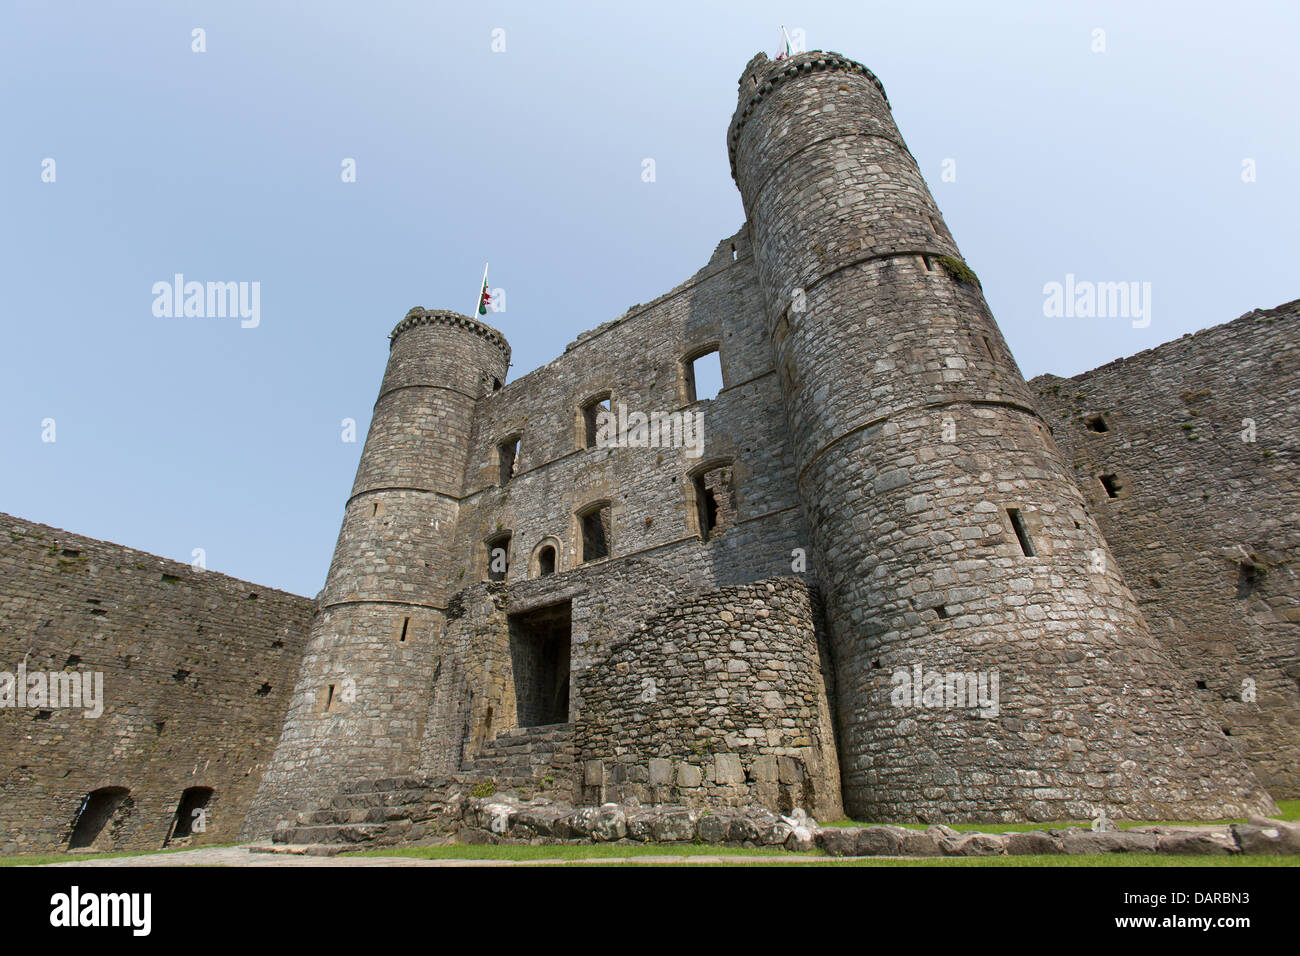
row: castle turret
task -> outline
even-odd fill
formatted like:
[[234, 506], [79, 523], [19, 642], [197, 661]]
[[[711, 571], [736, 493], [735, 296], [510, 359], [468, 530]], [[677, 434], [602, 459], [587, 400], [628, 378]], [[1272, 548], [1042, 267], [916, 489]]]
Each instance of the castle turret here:
[[728, 141], [734, 176], [743, 196], [795, 453], [800, 497], [809, 523], [817, 574], [825, 592], [836, 671], [842, 778], [847, 812], [868, 819], [1076, 819], [1094, 816], [1184, 819], [1271, 809], [1272, 803], [1150, 633], [1070, 475], [983, 298], [891, 116], [882, 85], [865, 67], [836, 54], [811, 51], [774, 62], [759, 54], [745, 69]]
[[451, 584], [448, 553], [462, 491], [476, 402], [505, 381], [511, 350], [501, 333], [485, 324], [452, 311], [412, 309], [391, 333], [390, 355], [356, 476], [282, 736], [245, 827], [247, 837], [264, 833], [294, 805], [319, 805], [348, 780], [407, 774], [418, 767], [422, 734]]

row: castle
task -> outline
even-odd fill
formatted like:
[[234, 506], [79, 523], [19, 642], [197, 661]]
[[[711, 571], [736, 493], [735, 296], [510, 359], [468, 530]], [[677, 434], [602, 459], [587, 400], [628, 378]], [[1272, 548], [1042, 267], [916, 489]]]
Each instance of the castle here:
[[[835, 53], [811, 52], [746, 65], [726, 142], [747, 220], [691, 279], [580, 337], [552, 362], [509, 383], [510, 348], [502, 333], [474, 316], [416, 307], [390, 333], [390, 354], [325, 586], [314, 603], [175, 566], [160, 571], [133, 552], [131, 587], [196, 594], [166, 611], [204, 622], [216, 614], [238, 647], [205, 657], [230, 685], [259, 686], [254, 700], [196, 695], [214, 712], [160, 757], [157, 718], [201, 666], [181, 663], [137, 700], [108, 706], [138, 713], [71, 783], [27, 764], [6, 771], [0, 802], [19, 823], [0, 836], [3, 847], [66, 844], [94, 794], [98, 846], [172, 839], [186, 800], [227, 800], [213, 837], [261, 838], [296, 811], [322, 807], [348, 782], [412, 776], [526, 784], [584, 804], [618, 801], [769, 808], [875, 820], [1211, 819], [1277, 810], [1272, 799], [1300, 794], [1300, 597], [1293, 565], [1300, 532], [1300, 478], [1293, 435], [1300, 394], [1296, 354], [1300, 301], [1251, 315], [1071, 379], [1024, 380], [892, 117], [882, 84], [863, 66]], [[32, 646], [32, 623], [57, 606], [85, 615], [80, 592], [52, 600], [44, 582], [103, 546], [87, 575], [115, 564], [111, 545], [54, 541], [50, 530], [9, 519], [8, 573], [30, 586], [3, 606], [4, 644], [59, 666], [58, 627]], [[716, 351], [724, 384], [714, 399], [696, 399], [694, 363]], [[72, 719], [47, 745], [78, 753], [87, 730]], [[159, 625], [147, 599], [129, 633]], [[15, 762], [34, 747], [28, 730], [13, 737]], [[130, 767], [158, 786], [131, 791]]]

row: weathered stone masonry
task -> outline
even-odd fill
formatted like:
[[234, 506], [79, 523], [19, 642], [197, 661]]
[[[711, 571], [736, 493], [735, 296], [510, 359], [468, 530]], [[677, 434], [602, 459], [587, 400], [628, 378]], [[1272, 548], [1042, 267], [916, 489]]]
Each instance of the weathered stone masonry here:
[[[1179, 693], [1199, 698], [1276, 799], [1300, 797], [1300, 580], [1295, 562], [1300, 534], [1300, 448], [1297, 444], [1300, 398], [1300, 301], [1260, 311], [1068, 379], [1042, 375], [1030, 383], [1074, 474], [1153, 630], [1179, 667]], [[1108, 493], [1101, 477], [1112, 476], [1117, 498]]]
[[158, 849], [170, 835], [183, 791], [210, 787], [205, 830], [188, 838], [195, 843], [233, 842], [251, 803], [260, 775], [277, 741], [313, 611], [313, 601], [126, 548], [0, 514], [0, 671], [60, 671], [103, 674], [104, 712], [97, 718], [82, 717], [82, 710], [47, 707], [0, 708], [0, 853], [66, 849], [83, 800], [93, 791], [115, 787], [129, 791], [92, 844], [94, 849]]

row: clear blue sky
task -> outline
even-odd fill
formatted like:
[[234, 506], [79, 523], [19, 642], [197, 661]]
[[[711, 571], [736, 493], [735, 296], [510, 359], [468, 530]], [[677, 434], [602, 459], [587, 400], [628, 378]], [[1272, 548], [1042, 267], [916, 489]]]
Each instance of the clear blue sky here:
[[[0, 265], [4, 322], [0, 361], [0, 510], [185, 561], [201, 546], [209, 568], [311, 596], [322, 586], [387, 354], [386, 334], [412, 305], [469, 310], [485, 259], [508, 307], [492, 318], [514, 345], [513, 378], [553, 358], [579, 333], [682, 282], [744, 218], [724, 146], [740, 69], [758, 49], [776, 55], [780, 23], [804, 30], [809, 48], [835, 50], [866, 63], [883, 80], [906, 138], [1026, 375], [1071, 374], [1300, 294], [1297, 4], [1083, 3], [748, 3], [115, 2], [0, 2], [0, 10]], [[261, 324], [154, 317], [152, 286], [180, 271], [189, 279], [261, 282]], [[1043, 317], [1043, 286], [1070, 273], [1083, 280], [1152, 282], [1152, 322]], [[339, 440], [344, 417], [358, 420], [358, 442]], [[340, 181], [343, 158], [357, 160], [357, 183]], [[1256, 160], [1257, 182], [1241, 182], [1242, 159]], [[206, 30], [206, 53], [191, 52], [193, 28]], [[656, 182], [641, 182], [643, 158], [656, 159]], [[1106, 53], [1092, 53], [1094, 28], [1106, 30]], [[56, 182], [41, 182], [44, 158], [55, 159]], [[44, 418], [56, 420], [56, 442], [41, 441]], [[945, 158], [956, 160], [956, 182], [940, 180]], [[496, 27], [505, 29], [506, 52], [490, 50]]]

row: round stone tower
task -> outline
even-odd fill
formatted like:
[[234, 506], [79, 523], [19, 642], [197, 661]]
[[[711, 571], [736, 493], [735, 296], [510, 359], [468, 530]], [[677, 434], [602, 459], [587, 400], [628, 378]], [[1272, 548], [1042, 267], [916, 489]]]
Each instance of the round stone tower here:
[[451, 585], [449, 552], [465, 473], [476, 402], [505, 382], [511, 348], [498, 330], [454, 311], [412, 309], [391, 333], [390, 354], [362, 455], [281, 738], [245, 827], [248, 835], [272, 828], [291, 806], [319, 806], [348, 780], [407, 774], [418, 766], [423, 729]]
[[776, 366], [782, 385], [817, 573], [825, 593], [835, 668], [845, 810], [867, 820], [984, 820], [1113, 818], [1188, 819], [1270, 810], [1272, 802], [1152, 637], [995, 324], [975, 276], [964, 262], [894, 121], [882, 85], [865, 67], [834, 53], [808, 52], [771, 63], [760, 53], [745, 69], [728, 138], [732, 169], [746, 208]]

